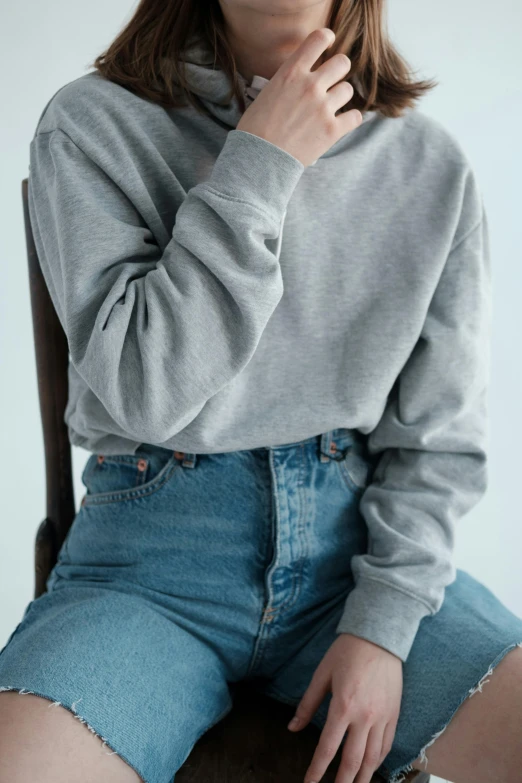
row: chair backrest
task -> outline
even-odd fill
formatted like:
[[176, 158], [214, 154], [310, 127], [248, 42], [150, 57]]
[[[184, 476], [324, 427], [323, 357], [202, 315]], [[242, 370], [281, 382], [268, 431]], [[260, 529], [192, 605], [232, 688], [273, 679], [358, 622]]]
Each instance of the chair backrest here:
[[35, 599], [46, 591], [46, 581], [56, 561], [59, 550], [75, 516], [75, 506], [71, 448], [64, 416], [68, 395], [68, 367], [69, 355], [67, 338], [59, 320], [42, 273], [34, 241], [28, 206], [29, 179], [25, 177], [22, 181], [22, 196], [28, 265], [38, 387], [45, 455], [46, 487], [46, 516], [37, 530], [35, 542]]

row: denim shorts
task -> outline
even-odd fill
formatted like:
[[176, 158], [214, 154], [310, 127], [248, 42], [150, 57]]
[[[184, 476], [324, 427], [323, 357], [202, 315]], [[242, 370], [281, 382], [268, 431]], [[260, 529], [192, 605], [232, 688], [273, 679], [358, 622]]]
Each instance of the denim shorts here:
[[[317, 666], [337, 636], [336, 629], [348, 592], [354, 588], [350, 557], [368, 550], [367, 528], [359, 510], [359, 500], [371, 478], [373, 465], [359, 432], [342, 428], [286, 445], [210, 454], [183, 453], [143, 443], [133, 455], [90, 454], [81, 477], [86, 491], [47, 583], [47, 592], [30, 602], [0, 655], [0, 689], [32, 692], [68, 709], [105, 742], [105, 751], [119, 754], [147, 783], [171, 783], [199, 738], [231, 710], [233, 703], [228, 684], [248, 679], [262, 693], [295, 706], [306, 690]], [[460, 568], [437, 614], [423, 618], [403, 671], [403, 695], [393, 746], [378, 771], [386, 782], [404, 781], [413, 761], [439, 736], [463, 701], [481, 688], [502, 658], [522, 640], [522, 619], [514, 615], [488, 588]], [[323, 728], [332, 694], [327, 694], [312, 720], [319, 729]]]

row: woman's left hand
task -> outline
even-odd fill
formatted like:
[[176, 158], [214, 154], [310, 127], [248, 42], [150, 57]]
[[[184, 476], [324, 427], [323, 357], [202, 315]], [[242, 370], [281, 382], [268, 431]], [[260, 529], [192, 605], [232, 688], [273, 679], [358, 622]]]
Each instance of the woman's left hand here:
[[336, 754], [348, 728], [348, 735], [344, 743], [341, 759], [335, 783], [352, 783], [358, 773], [357, 783], [369, 783], [374, 772], [380, 765], [391, 748], [399, 715], [402, 692], [402, 660], [378, 645], [348, 633], [340, 633], [319, 664], [306, 691], [296, 709], [296, 715], [300, 720], [297, 726], [288, 725], [291, 730], [299, 730], [308, 724], [328, 692], [332, 693], [326, 722], [310, 765], [305, 776], [304, 783], [318, 783]]

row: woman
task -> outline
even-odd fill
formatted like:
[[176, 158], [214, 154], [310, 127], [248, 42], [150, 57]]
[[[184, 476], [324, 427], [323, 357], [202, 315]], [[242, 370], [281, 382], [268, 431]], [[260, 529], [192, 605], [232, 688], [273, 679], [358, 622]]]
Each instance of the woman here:
[[459, 781], [516, 780], [518, 727], [522, 716], [522, 623], [486, 587], [451, 562], [456, 523], [485, 493], [491, 278], [486, 218], [477, 181], [461, 148], [443, 127], [415, 109], [415, 100], [434, 84], [410, 81], [405, 63], [383, 35], [381, 0], [221, 0], [203, 11], [197, 2], [143, 0], [126, 28], [90, 72], [59, 89], [45, 107], [30, 146], [30, 215], [42, 269], [70, 346], [68, 425], [71, 442], [92, 452], [81, 475], [87, 491], [42, 596], [31, 602], [0, 655], [0, 781], [171, 781], [200, 736], [233, 707], [227, 683], [250, 678], [265, 693], [296, 706], [298, 729], [312, 720], [322, 731], [304, 783], [319, 782], [342, 743], [337, 783], [368, 783], [375, 769], [390, 783], [414, 779], [420, 769]]

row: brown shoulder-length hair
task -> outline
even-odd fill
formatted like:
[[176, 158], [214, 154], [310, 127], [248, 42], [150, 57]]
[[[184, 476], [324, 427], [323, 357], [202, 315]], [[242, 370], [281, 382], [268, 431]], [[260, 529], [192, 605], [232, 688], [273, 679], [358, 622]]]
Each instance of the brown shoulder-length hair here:
[[[195, 94], [191, 92], [184, 76], [183, 65], [178, 59], [189, 41], [194, 37], [205, 39], [214, 55], [214, 66], [225, 71], [231, 82], [230, 100], [235, 93], [242, 112], [247, 108], [237, 74], [236, 62], [225, 32], [225, 20], [218, 0], [140, 0], [136, 12], [112, 43], [91, 65], [104, 77], [128, 89], [137, 95], [167, 108], [187, 106], [187, 102], [203, 113], [209, 114]], [[398, 117], [427, 91], [438, 85], [437, 81], [415, 80], [406, 62], [390, 41], [385, 30], [385, 0], [332, 0], [330, 18], [327, 24], [336, 34], [335, 42], [318, 58], [317, 67], [336, 53], [342, 52], [350, 57], [351, 67], [347, 76], [354, 88], [354, 96], [340, 111], [356, 108], [362, 111], [377, 111], [388, 117]]]

